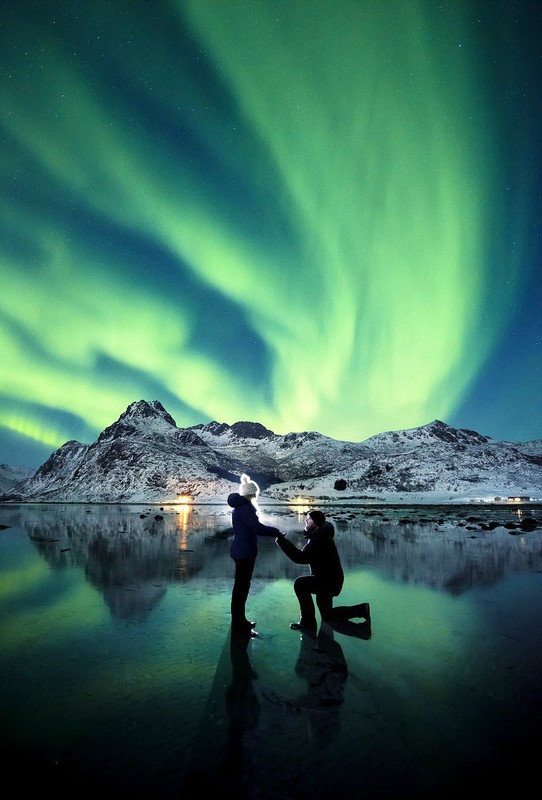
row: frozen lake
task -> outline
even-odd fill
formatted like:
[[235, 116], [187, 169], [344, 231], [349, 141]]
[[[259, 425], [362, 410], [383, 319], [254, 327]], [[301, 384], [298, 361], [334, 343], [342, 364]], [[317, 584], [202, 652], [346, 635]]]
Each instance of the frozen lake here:
[[[199, 797], [207, 788], [248, 798], [450, 798], [463, 789], [486, 791], [493, 781], [512, 779], [516, 787], [537, 773], [528, 753], [542, 721], [542, 530], [517, 527], [526, 518], [541, 520], [541, 507], [497, 507], [335, 508], [329, 511], [345, 570], [345, 586], [337, 604], [372, 603], [372, 628], [370, 637], [321, 627], [316, 638], [288, 629], [299, 616], [292, 581], [307, 570], [290, 562], [272, 540], [262, 539], [246, 613], [258, 622], [259, 637], [243, 644], [230, 641], [229, 605], [233, 574], [228, 535], [230, 520], [228, 506], [170, 506], [4, 505], [0, 507], [0, 703], [4, 783], [13, 778], [21, 789], [36, 785], [63, 798], [83, 788], [134, 798]], [[261, 502], [260, 519], [282, 529], [301, 546], [305, 508], [267, 507]]]

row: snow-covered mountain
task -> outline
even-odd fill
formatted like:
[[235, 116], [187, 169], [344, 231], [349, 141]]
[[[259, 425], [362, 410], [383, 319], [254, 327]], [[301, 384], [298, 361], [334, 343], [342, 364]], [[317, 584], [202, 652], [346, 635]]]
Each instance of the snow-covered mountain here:
[[524, 443], [498, 442], [473, 431], [453, 428], [438, 420], [417, 428], [379, 434], [359, 443], [335, 440], [315, 432], [291, 433], [279, 436], [256, 422], [210, 423], [180, 429], [159, 401], [139, 401], [132, 403], [115, 423], [105, 429], [91, 446], [72, 441], [65, 443], [30, 477], [15, 484], [0, 497], [3, 502], [49, 502], [168, 503], [186, 495], [198, 502], [220, 502], [238, 487], [239, 477], [245, 471], [260, 484], [266, 501], [288, 501], [302, 496], [312, 501], [354, 502], [364, 500], [439, 502], [457, 502], [498, 497], [520, 496], [538, 499], [542, 498], [542, 441]]
[[34, 474], [35, 470], [21, 465], [14, 465], [0, 464], [0, 493], [4, 493], [10, 489], [15, 485], [29, 478]]

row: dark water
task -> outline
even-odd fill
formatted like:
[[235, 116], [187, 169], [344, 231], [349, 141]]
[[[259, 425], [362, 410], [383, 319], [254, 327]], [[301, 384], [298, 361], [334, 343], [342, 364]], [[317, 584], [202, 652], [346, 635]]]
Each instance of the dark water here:
[[[521, 530], [524, 518], [541, 519], [540, 507], [377, 509], [344, 508], [331, 511], [346, 576], [340, 603], [371, 602], [372, 630], [337, 631], [322, 625], [316, 637], [303, 636], [287, 627], [299, 616], [291, 581], [306, 570], [290, 563], [272, 540], [262, 540], [247, 610], [261, 637], [240, 644], [229, 637], [229, 605], [233, 568], [229, 553], [227, 506], [180, 507], [0, 505], [0, 573], [0, 701], [3, 781], [14, 779], [21, 790], [35, 784], [65, 798], [84, 788], [117, 797], [187, 798], [209, 790], [250, 798], [447, 798], [466, 789], [485, 791], [494, 781], [512, 780], [517, 788], [537, 774], [530, 751], [540, 729], [542, 704], [542, 530]], [[304, 511], [262, 506], [260, 518], [285, 530], [300, 545]]]

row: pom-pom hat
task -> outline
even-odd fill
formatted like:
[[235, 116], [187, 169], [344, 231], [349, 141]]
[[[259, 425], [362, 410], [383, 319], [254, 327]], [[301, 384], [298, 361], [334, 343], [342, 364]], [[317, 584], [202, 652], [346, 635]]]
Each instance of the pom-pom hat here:
[[239, 492], [243, 497], [252, 496], [258, 496], [260, 492], [259, 486], [253, 481], [250, 478], [247, 474], [242, 474], [240, 480], [240, 485]]

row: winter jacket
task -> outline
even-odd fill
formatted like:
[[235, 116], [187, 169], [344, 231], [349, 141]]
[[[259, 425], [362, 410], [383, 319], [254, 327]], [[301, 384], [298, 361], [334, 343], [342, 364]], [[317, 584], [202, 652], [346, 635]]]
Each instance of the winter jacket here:
[[335, 531], [332, 523], [326, 522], [320, 527], [314, 526], [304, 532], [308, 540], [302, 550], [298, 548], [282, 534], [276, 539], [277, 543], [289, 558], [297, 564], [308, 564], [310, 568], [310, 574], [318, 579], [321, 586], [322, 591], [328, 591], [335, 597], [341, 592], [344, 580], [344, 575], [339, 556], [334, 540]]
[[234, 532], [234, 537], [230, 549], [230, 554], [233, 559], [242, 559], [255, 558], [257, 554], [257, 536], [278, 536], [281, 532], [276, 528], [265, 525], [259, 521], [256, 509], [249, 499], [237, 493], [231, 493], [227, 499], [228, 505], [233, 508], [232, 515], [232, 524]]

